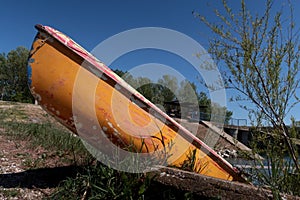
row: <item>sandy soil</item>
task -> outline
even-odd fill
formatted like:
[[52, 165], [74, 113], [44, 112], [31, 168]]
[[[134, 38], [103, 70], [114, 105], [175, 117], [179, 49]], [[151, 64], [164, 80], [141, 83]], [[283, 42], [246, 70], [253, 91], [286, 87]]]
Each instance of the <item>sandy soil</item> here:
[[[23, 199], [21, 200], [41, 199], [51, 194], [58, 185], [60, 181], [69, 174], [64, 171], [70, 171], [69, 167], [70, 163], [65, 163], [56, 155], [39, 146], [33, 148], [29, 141], [20, 140], [17, 138], [13, 138], [10, 136], [5, 135], [5, 129], [0, 125], [0, 199]], [[47, 121], [57, 122], [38, 106], [30, 104], [25, 104], [2, 102], [0, 100], [0, 111], [7, 113], [7, 118], [0, 120], [7, 121], [21, 121], [27, 123], [39, 123]], [[56, 174], [61, 174], [61, 173], [65, 174], [58, 179]]]

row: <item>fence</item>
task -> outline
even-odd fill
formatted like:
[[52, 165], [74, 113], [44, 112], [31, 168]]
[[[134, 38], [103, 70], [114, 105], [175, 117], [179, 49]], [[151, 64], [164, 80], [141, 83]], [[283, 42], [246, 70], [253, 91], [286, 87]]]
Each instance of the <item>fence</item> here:
[[194, 121], [199, 121], [201, 120], [215, 122], [219, 123], [223, 123], [227, 125], [240, 126], [247, 126], [247, 119], [240, 119], [232, 118], [226, 119], [226, 117], [224, 116], [218, 115], [214, 115], [207, 113], [200, 112], [199, 114], [195, 113], [192, 113], [191, 120]]
[[230, 118], [227, 123], [224, 124], [228, 125], [241, 126], [247, 126], [247, 119], [242, 119]]

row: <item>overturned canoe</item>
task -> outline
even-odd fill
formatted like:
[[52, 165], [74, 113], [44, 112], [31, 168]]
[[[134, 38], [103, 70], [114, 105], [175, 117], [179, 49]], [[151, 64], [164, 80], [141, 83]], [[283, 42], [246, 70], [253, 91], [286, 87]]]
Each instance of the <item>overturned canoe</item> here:
[[48, 26], [36, 25], [38, 32], [33, 43], [28, 62], [28, 82], [32, 93], [41, 106], [65, 126], [74, 132], [95, 149], [108, 155], [114, 146], [125, 152], [134, 152], [141, 155], [149, 155], [163, 161], [172, 166], [181, 166], [192, 163], [192, 169], [196, 172], [206, 175], [227, 180], [232, 180], [244, 182], [244, 180], [230, 164], [199, 139], [163, 112], [129, 85], [106, 66], [68, 37], [60, 32]]

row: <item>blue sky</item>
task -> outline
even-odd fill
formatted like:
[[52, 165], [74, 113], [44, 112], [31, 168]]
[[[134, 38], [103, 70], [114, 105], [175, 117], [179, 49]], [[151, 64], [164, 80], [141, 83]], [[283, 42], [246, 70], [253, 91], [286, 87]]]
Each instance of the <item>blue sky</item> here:
[[[91, 51], [100, 43], [110, 37], [123, 31], [135, 28], [144, 27], [162, 27], [178, 31], [194, 39], [205, 48], [207, 48], [210, 35], [207, 28], [196, 19], [192, 14], [193, 10], [213, 18], [212, 10], [220, 8], [221, 4], [219, 0], [150, 0], [130, 0], [126, 1], [116, 0], [74, 0], [70, 1], [56, 0], [49, 1], [41, 0], [22, 1], [16, 0], [9, 1], [1, 1], [0, 12], [0, 22], [1, 26], [0, 37], [0, 53], [7, 53], [19, 46], [30, 47], [36, 32], [33, 25], [38, 24], [49, 25], [61, 31], [69, 36], [89, 51]], [[183, 75], [192, 82], [196, 82], [197, 74], [187, 62], [169, 53], [156, 51], [147, 50], [135, 54], [124, 56], [112, 64], [112, 68], [119, 68], [126, 70], [138, 65], [154, 62], [171, 66], [177, 69], [181, 68]], [[247, 113], [242, 110], [234, 103], [227, 102], [228, 109], [234, 112], [233, 118], [247, 118]], [[248, 3], [250, 10], [259, 12], [263, 7], [263, 1], [259, 0], [253, 0]], [[295, 1], [295, 14], [299, 13], [300, 5], [300, 1]], [[239, 7], [238, 1], [231, 1], [230, 4], [235, 8]], [[300, 121], [300, 112], [294, 111], [292, 114]], [[274, 7], [280, 7], [284, 1], [277, 0]], [[234, 93], [227, 91], [228, 97]]]

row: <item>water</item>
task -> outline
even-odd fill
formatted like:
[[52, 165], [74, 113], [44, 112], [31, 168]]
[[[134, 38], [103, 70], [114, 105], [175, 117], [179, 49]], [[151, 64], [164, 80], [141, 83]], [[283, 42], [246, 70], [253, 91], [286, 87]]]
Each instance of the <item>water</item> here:
[[[262, 162], [262, 164], [258, 161], [249, 160], [240, 158], [227, 158], [226, 160], [241, 171], [247, 178], [250, 178], [252, 183], [257, 186], [259, 185], [263, 185], [263, 183], [257, 177], [258, 174], [263, 174], [268, 177], [272, 177], [272, 169], [266, 158], [266, 156], [261, 156], [265, 159]], [[283, 161], [287, 164], [286, 167], [290, 167], [288, 165], [293, 163], [291, 158], [289, 156], [285, 156]], [[294, 174], [294, 169], [296, 169], [291, 167], [288, 171], [289, 174]], [[284, 173], [285, 169], [279, 169], [279, 173]], [[300, 164], [300, 161], [297, 162]]]

